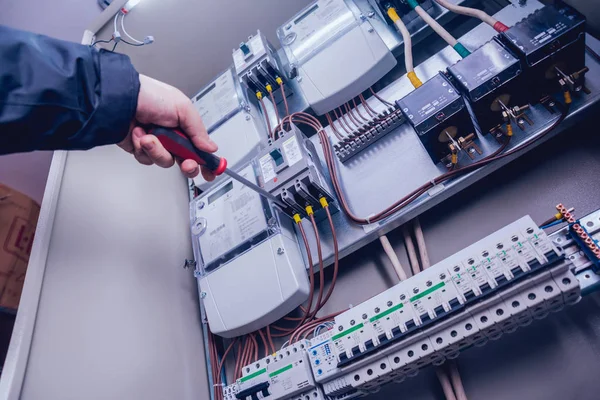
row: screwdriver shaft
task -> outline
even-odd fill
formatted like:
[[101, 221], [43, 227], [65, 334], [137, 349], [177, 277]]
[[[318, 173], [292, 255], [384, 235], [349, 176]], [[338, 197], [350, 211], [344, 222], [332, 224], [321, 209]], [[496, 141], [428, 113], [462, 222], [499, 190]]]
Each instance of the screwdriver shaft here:
[[250, 188], [259, 194], [268, 199], [272, 201], [284, 209], [288, 207], [272, 194], [261, 188], [257, 185], [251, 182], [229, 169], [225, 169], [224, 173], [237, 181]]

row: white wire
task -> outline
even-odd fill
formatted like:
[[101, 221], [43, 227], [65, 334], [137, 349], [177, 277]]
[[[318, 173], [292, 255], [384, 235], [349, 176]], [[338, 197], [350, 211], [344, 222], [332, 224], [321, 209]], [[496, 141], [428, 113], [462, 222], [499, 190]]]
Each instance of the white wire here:
[[474, 17], [479, 19], [483, 22], [493, 27], [498, 21], [483, 11], [478, 9], [461, 6], [452, 3], [446, 0], [436, 0], [436, 2], [445, 8], [455, 13], [469, 16]]
[[441, 385], [445, 396], [446, 400], [457, 400], [453, 390], [448, 376], [445, 371], [440, 367], [436, 367], [436, 374]]
[[449, 366], [449, 371], [451, 382], [455, 392], [457, 400], [468, 400], [459, 372], [455, 363], [451, 362]]
[[284, 342], [281, 348], [282, 349], [286, 347], [289, 343], [289, 341], [285, 341], [287, 342]]
[[418, 260], [412, 239], [409, 232], [408, 227], [408, 223], [403, 226], [403, 232], [406, 250], [409, 257], [409, 261], [411, 269], [413, 276], [419, 274], [419, 267]]
[[121, 19], [121, 28], [123, 33], [131, 40], [136, 43], [141, 44], [145, 44], [145, 42], [139, 40], [131, 36], [126, 30], [124, 24], [124, 20], [126, 15], [124, 14]]
[[420, 6], [416, 6], [414, 9], [421, 18], [441, 37], [447, 42], [447, 44], [453, 47], [458, 43], [456, 39], [447, 31], [433, 18]]
[[117, 21], [119, 14], [121, 14], [120, 10], [119, 12], [116, 13], [113, 22], [114, 29], [113, 30], [113, 34], [117, 32], [118, 32], [117, 25]]
[[382, 246], [385, 252], [390, 260], [395, 271], [400, 281], [403, 281], [407, 279], [407, 275], [402, 266], [399, 259], [390, 242], [386, 235], [383, 235], [379, 237]]
[[407, 73], [414, 71], [412, 51], [412, 40], [411, 35], [405, 25], [401, 19], [397, 19], [394, 23], [397, 28], [401, 34], [403, 39], [404, 45], [404, 50], [405, 66]]
[[419, 219], [415, 217], [414, 223], [415, 237], [417, 242], [417, 246], [421, 260], [423, 270], [428, 269], [431, 265], [426, 248], [424, 236], [420, 223]]

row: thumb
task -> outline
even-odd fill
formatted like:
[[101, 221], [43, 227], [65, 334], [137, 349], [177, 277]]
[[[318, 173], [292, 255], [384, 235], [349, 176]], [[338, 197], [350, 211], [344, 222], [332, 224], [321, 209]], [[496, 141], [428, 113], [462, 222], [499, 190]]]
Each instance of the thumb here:
[[217, 144], [210, 138], [199, 114], [189, 99], [188, 101], [183, 104], [179, 111], [179, 125], [180, 127], [198, 149], [213, 153], [218, 150]]

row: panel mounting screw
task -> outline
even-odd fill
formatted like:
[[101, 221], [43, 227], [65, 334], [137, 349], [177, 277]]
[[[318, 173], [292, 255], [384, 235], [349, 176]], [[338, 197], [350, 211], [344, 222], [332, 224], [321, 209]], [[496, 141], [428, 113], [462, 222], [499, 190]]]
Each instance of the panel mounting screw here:
[[246, 115], [245, 118], [246, 121], [250, 121], [251, 118], [250, 115]]
[[370, 33], [374, 32], [374, 28], [372, 27], [370, 27], [366, 30]]
[[302, 82], [302, 78], [303, 77], [299, 76], [296, 78], [297, 82]]
[[375, 12], [374, 11], [370, 11], [368, 14], [368, 15], [369, 18], [373, 18], [375, 16]]
[[196, 266], [196, 262], [195, 260], [187, 259], [184, 262], [183, 268], [186, 269], [191, 268]]
[[277, 254], [280, 255], [284, 254], [285, 250], [282, 248], [280, 246], [277, 250]]
[[207, 294], [206, 292], [201, 292], [200, 295], [201, 299], [202, 299], [206, 298]]

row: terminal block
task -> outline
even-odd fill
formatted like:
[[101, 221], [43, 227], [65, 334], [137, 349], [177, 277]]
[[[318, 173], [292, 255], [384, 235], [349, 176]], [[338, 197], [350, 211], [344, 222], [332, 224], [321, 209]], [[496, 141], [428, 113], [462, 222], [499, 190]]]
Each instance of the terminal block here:
[[460, 351], [473, 345], [481, 345], [528, 324], [579, 300], [581, 295], [578, 281], [569, 269], [571, 264], [540, 228], [527, 216], [515, 222], [409, 279], [337, 316], [333, 329], [311, 340], [308, 355], [316, 382], [321, 384], [326, 395], [336, 398], [370, 392], [389, 382], [399, 382], [418, 373], [419, 369], [430, 364], [438, 365], [449, 359], [457, 357]]
[[499, 39], [507, 46], [520, 58], [523, 67], [529, 95], [529, 102], [536, 103], [545, 95], [550, 95], [560, 91], [568, 90], [568, 96], [574, 93], [587, 90], [584, 85], [585, 63], [585, 17], [577, 11], [561, 2], [556, 5], [548, 5], [538, 10], [506, 31], [501, 33]]
[[315, 213], [315, 217], [320, 218], [323, 197], [329, 205], [332, 212], [336, 210], [335, 206], [331, 204], [334, 200], [328, 188], [315, 147], [293, 123], [288, 130], [283, 130], [277, 133], [277, 139], [268, 146], [260, 151], [256, 159], [257, 167], [262, 187], [281, 200], [288, 208], [281, 210], [291, 216], [298, 214], [302, 216], [307, 216], [307, 207], [312, 207]]
[[334, 151], [341, 162], [346, 162], [354, 156], [370, 146], [397, 128], [405, 122], [405, 118], [402, 113], [398, 108], [389, 108], [372, 119], [356, 130], [346, 136], [341, 140], [333, 145]]
[[450, 145], [459, 139], [475, 132], [470, 116], [463, 99], [454, 87], [444, 75], [438, 74], [397, 102], [398, 107], [415, 130], [418, 136], [434, 163], [437, 163], [452, 153]]
[[254, 400], [258, 398], [272, 400], [303, 400], [307, 398], [318, 400], [325, 400], [322, 390], [316, 386], [308, 360], [306, 350], [310, 342], [303, 340], [284, 348], [277, 352], [250, 365], [242, 367], [242, 377], [232, 384], [223, 389], [224, 400]]
[[[473, 52], [470, 56], [449, 67], [447, 71], [453, 82], [462, 94], [467, 98], [476, 117], [482, 134], [487, 134], [499, 125], [505, 123], [515, 123], [523, 129], [522, 121], [531, 121], [518, 116], [520, 110], [528, 106], [527, 86], [523, 79], [522, 68], [518, 59], [498, 41], [494, 39]], [[514, 113], [514, 107], [518, 107], [518, 112]]]
[[281, 72], [280, 63], [278, 59], [274, 48], [259, 30], [256, 35], [250, 36], [246, 42], [242, 42], [238, 48], [233, 50], [233, 59], [236, 72], [239, 78], [251, 92], [265, 94], [275, 90], [279, 87], [280, 83], [285, 82], [285, 75]]

